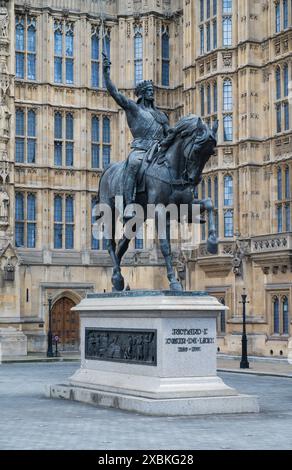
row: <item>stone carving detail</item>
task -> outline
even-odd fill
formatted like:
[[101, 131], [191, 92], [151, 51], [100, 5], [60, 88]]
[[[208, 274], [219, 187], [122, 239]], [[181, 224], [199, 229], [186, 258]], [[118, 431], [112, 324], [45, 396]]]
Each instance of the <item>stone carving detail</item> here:
[[2, 137], [7, 138], [9, 137], [10, 129], [10, 122], [11, 114], [5, 102], [0, 98], [0, 138]]
[[8, 12], [7, 8], [3, 7], [0, 7], [0, 38], [8, 39], [8, 31], [9, 21]]
[[274, 250], [276, 249], [287, 248], [288, 242], [287, 238], [285, 237], [275, 237], [277, 238], [258, 240], [260, 241], [254, 241], [253, 245], [253, 249], [256, 251]]
[[[9, 17], [8, 10], [5, 5], [5, 2], [1, 1], [0, 4], [0, 184], [4, 185], [8, 182], [9, 178], [8, 149], [8, 142], [10, 134], [10, 125], [11, 113], [9, 109], [9, 96], [8, 92], [11, 82], [8, 70], [8, 62], [10, 41], [9, 38]], [[9, 197], [4, 187], [0, 186], [0, 231], [6, 231], [9, 224]], [[4, 238], [6, 240], [6, 234]]]
[[232, 65], [232, 53], [222, 53], [222, 57], [224, 66], [227, 67], [231, 67]]
[[9, 215], [9, 197], [6, 191], [2, 188], [0, 188], [0, 227], [4, 225], [4, 226], [8, 225]]
[[136, 363], [155, 366], [157, 362], [157, 330], [152, 330], [122, 329], [121, 330], [111, 329], [107, 329], [85, 328], [85, 358], [88, 359], [119, 362]]
[[11, 262], [9, 258], [7, 262], [7, 263], [4, 267], [4, 280], [7, 281], [14, 281], [15, 277], [15, 268], [13, 264]]
[[223, 245], [222, 254], [227, 255], [233, 255], [233, 244], [225, 244]]

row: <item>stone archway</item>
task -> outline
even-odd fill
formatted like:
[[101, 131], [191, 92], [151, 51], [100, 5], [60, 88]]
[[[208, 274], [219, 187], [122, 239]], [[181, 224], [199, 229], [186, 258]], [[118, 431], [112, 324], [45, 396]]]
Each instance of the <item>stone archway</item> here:
[[79, 313], [70, 309], [76, 305], [74, 301], [68, 297], [64, 296], [56, 301], [53, 306], [52, 311], [52, 328], [53, 340], [55, 335], [59, 335], [59, 349], [62, 351], [78, 351], [79, 347], [80, 338], [79, 331]]

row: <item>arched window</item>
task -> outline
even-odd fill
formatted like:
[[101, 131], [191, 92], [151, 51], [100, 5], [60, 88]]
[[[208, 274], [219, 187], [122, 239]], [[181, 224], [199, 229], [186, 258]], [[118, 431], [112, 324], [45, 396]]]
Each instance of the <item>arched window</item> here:
[[201, 86], [200, 91], [201, 108], [201, 116], [204, 116], [205, 114], [205, 109], [204, 98], [205, 100], [204, 86]]
[[282, 300], [282, 318], [283, 330], [283, 334], [288, 335], [289, 333], [289, 308], [288, 299], [285, 295]]
[[223, 10], [223, 14], [227, 14], [232, 12], [232, 0], [223, 0], [222, 5]]
[[54, 24], [54, 81], [57, 83], [62, 83], [62, 74], [63, 76], [62, 69], [63, 47], [63, 28], [62, 23], [56, 21]]
[[278, 233], [281, 233], [283, 230], [283, 218], [282, 209], [282, 205], [278, 205], [277, 208], [277, 229]]
[[65, 213], [65, 248], [68, 249], [73, 249], [74, 245], [74, 205], [73, 197], [71, 196], [67, 196], [66, 198]]
[[224, 135], [224, 141], [227, 142], [232, 141], [233, 139], [233, 119], [232, 115], [227, 115], [223, 117]]
[[278, 2], [275, 6], [275, 26], [276, 32], [280, 32], [281, 28], [281, 15], [280, 6], [280, 2]]
[[62, 234], [63, 230], [62, 223], [63, 219], [62, 210], [62, 197], [58, 195], [54, 197], [54, 248], [58, 249], [62, 248], [62, 241], [63, 237]]
[[27, 76], [28, 80], [35, 80], [36, 78], [36, 22], [35, 18], [27, 18]]
[[55, 196], [54, 201], [54, 221], [57, 222], [62, 222], [62, 197], [60, 196]]
[[62, 115], [60, 112], [56, 112], [55, 115], [54, 128], [55, 130], [54, 135], [55, 139], [62, 139]]
[[200, 21], [203, 21], [204, 19], [204, 0], [200, 0]]
[[215, 176], [214, 181], [214, 207], [217, 208], [218, 208], [218, 178], [219, 177]]
[[284, 105], [284, 130], [288, 130], [290, 129], [290, 125], [289, 108], [289, 102], [285, 102]]
[[283, 28], [286, 29], [288, 28], [288, 0], [283, 0]]
[[213, 14], [214, 16], [217, 15], [217, 0], [213, 0]]
[[222, 23], [223, 29], [223, 35], [222, 33], [223, 39], [223, 46], [225, 47], [232, 46], [232, 17], [230, 16], [224, 16], [223, 19]]
[[34, 194], [29, 193], [27, 197], [27, 247], [30, 248], [35, 248], [36, 240], [36, 198], [35, 194]]
[[288, 165], [285, 169], [285, 198], [288, 199], [290, 198], [290, 171]]
[[280, 332], [280, 325], [279, 306], [279, 298], [277, 297], [276, 296], [273, 300], [273, 329], [275, 334], [279, 334]]
[[110, 158], [111, 148], [110, 143], [111, 139], [110, 134], [110, 119], [107, 117], [103, 117], [103, 146], [102, 150], [103, 160], [103, 167], [104, 169], [108, 167], [110, 163]]
[[210, 17], [211, 11], [211, 4], [210, 6], [211, 0], [206, 0], [207, 5], [206, 12], [206, 18], [208, 19]]
[[290, 203], [286, 203], [288, 204], [285, 204], [285, 216], [286, 230], [287, 232], [291, 230], [291, 208]]
[[281, 104], [277, 104], [276, 107], [276, 119], [277, 133], [280, 133], [282, 129], [281, 114]]
[[169, 86], [169, 63], [170, 59], [169, 46], [169, 33], [168, 28], [163, 28], [161, 39], [162, 59], [162, 85], [165, 86]]
[[91, 37], [91, 83], [92, 87], [98, 88], [99, 86], [99, 38], [98, 33], [96, 29], [95, 28]]
[[35, 194], [33, 194], [29, 193], [27, 199], [27, 219], [30, 220], [35, 220], [36, 216], [35, 198]]
[[36, 18], [28, 16], [16, 16], [15, 23], [15, 74], [17, 78], [26, 78], [29, 80], [36, 80]]
[[228, 175], [227, 174], [224, 178], [224, 206], [227, 206], [232, 207], [233, 205], [233, 180], [232, 176]]
[[137, 84], [141, 81], [143, 80], [143, 39], [140, 26], [135, 28], [134, 41], [134, 74], [135, 84]]
[[277, 173], [277, 196], [278, 200], [282, 200], [282, 169], [280, 168], [278, 168]]
[[72, 24], [70, 23], [66, 23], [65, 28], [66, 32], [65, 37], [65, 57], [66, 79], [66, 83], [71, 84], [73, 84], [73, 31]]
[[287, 97], [289, 93], [289, 73], [288, 64], [285, 64], [283, 68], [283, 73], [284, 91], [284, 97]]
[[208, 53], [211, 49], [211, 29], [210, 22], [208, 22], [206, 26], [206, 33], [207, 47], [207, 51]]
[[275, 74], [276, 86], [276, 99], [280, 99], [281, 97], [281, 74], [280, 67], [277, 67]]
[[210, 84], [208, 84], [207, 89], [207, 114], [211, 114], [211, 89]]
[[233, 219], [233, 211], [231, 210], [229, 210], [224, 213], [224, 237], [232, 237], [234, 236]]
[[15, 123], [15, 161], [19, 163], [23, 163], [24, 161], [24, 151], [25, 131], [25, 127], [24, 123], [25, 119], [24, 117], [25, 115], [23, 110], [19, 109], [16, 110]]
[[202, 25], [200, 28], [200, 53], [203, 54], [204, 54], [204, 28]]
[[36, 157], [36, 114], [34, 110], [29, 110], [27, 113], [27, 162], [30, 163], [35, 163]]
[[217, 113], [218, 107], [218, 97], [217, 82], [215, 82], [213, 86], [213, 109], [214, 113]]
[[24, 195], [21, 193], [16, 193], [15, 196], [15, 243], [16, 247], [23, 247], [24, 245]]
[[216, 49], [217, 47], [217, 21], [215, 18], [213, 21], [213, 49]]
[[99, 168], [100, 162], [100, 147], [99, 126], [99, 118], [96, 116], [92, 116], [91, 123], [91, 164], [92, 168]]
[[223, 81], [223, 109], [224, 111], [228, 111], [232, 110], [233, 105], [232, 94], [232, 84], [231, 80], [227, 79]]
[[66, 166], [73, 166], [74, 143], [73, 141], [74, 137], [74, 123], [73, 116], [71, 113], [67, 113], [66, 116], [66, 143], [65, 141], [66, 147]]

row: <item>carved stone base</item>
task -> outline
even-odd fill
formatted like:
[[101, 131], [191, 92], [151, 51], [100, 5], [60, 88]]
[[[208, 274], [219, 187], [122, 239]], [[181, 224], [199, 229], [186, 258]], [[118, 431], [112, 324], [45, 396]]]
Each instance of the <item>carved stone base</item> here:
[[183, 415], [219, 413], [258, 412], [257, 397], [240, 396], [237, 391], [229, 387], [216, 375], [216, 324], [217, 312], [222, 311], [222, 306], [217, 299], [205, 293], [193, 292], [151, 291], [127, 291], [127, 292], [107, 294], [91, 294], [73, 309], [80, 312], [81, 328], [81, 366], [70, 379], [68, 384], [50, 386], [46, 394], [53, 398], [65, 398], [140, 412], [146, 414], [175, 416]]
[[88, 387], [80, 387], [69, 385], [55, 385], [49, 387], [47, 391], [47, 396], [53, 398], [73, 400], [96, 406], [102, 406], [120, 409], [148, 415], [159, 416], [187, 416], [217, 414], [244, 413], [259, 412], [257, 397], [245, 395], [227, 396], [203, 397], [191, 398], [169, 399], [154, 399], [124, 394], [113, 393], [91, 389]]

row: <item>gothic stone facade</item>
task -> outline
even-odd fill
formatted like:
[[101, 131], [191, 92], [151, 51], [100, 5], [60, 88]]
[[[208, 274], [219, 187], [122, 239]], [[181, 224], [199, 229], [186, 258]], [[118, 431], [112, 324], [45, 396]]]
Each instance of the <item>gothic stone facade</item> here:
[[[124, 93], [134, 98], [134, 84], [142, 78], [154, 80], [158, 107], [167, 113], [172, 124], [186, 113], [200, 114], [209, 122], [219, 119], [218, 149], [208, 164], [199, 192], [215, 201], [219, 248], [218, 256], [209, 256], [206, 252], [204, 228], [200, 247], [175, 253], [177, 271], [186, 289], [208, 290], [230, 308], [218, 321], [218, 347], [221, 352], [240, 353], [242, 313], [241, 296], [244, 287], [248, 296], [247, 325], [250, 354], [285, 356], [291, 331], [292, 276], [291, 195], [292, 121], [291, 86], [292, 74], [292, 4], [290, 0], [58, 0], [44, 1], [0, 0], [0, 84], [1, 92], [0, 115], [0, 327], [15, 326], [27, 335], [29, 351], [45, 351], [48, 326], [48, 297], [52, 298], [53, 333], [59, 334], [64, 349], [76, 348], [78, 344], [78, 318], [69, 311], [88, 291], [111, 290], [109, 256], [91, 237], [91, 208], [102, 170], [109, 162], [124, 159], [129, 151], [130, 136], [123, 111], [119, 109], [103, 88], [101, 69], [101, 49], [106, 48], [112, 60], [112, 79]], [[132, 288], [167, 287], [162, 259], [154, 244], [145, 239], [136, 241], [125, 260], [125, 278]]]

